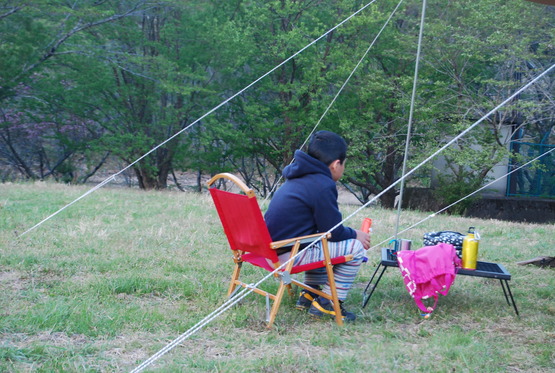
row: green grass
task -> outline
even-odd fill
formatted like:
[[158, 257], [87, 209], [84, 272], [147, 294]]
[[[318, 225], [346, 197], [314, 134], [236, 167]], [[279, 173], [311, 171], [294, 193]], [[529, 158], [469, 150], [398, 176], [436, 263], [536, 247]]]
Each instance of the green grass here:
[[[86, 192], [88, 188], [45, 183], [0, 184], [0, 372], [101, 372], [133, 369], [223, 304], [232, 267], [229, 249], [209, 196], [175, 192], [145, 192], [129, 189], [100, 189], [21, 238], [16, 236]], [[435, 230], [467, 231], [468, 226], [477, 226], [481, 231], [480, 259], [502, 263], [512, 274], [511, 288], [522, 316], [518, 319], [506, 302], [498, 280], [460, 276], [447, 297], [441, 297], [433, 318], [424, 320], [404, 288], [400, 274], [394, 268], [387, 271], [367, 307], [361, 310], [362, 293], [379, 259], [379, 248], [372, 249], [347, 300], [347, 308], [358, 313], [358, 322], [338, 328], [332, 320], [314, 321], [293, 308], [295, 300], [286, 297], [271, 331], [265, 327], [265, 300], [252, 294], [150, 366], [146, 371], [167, 372], [185, 371], [190, 372], [460, 372], [555, 371], [555, 270], [515, 264], [539, 255], [554, 255], [554, 225], [526, 224], [438, 215], [403, 235], [421, 247], [423, 233]], [[392, 235], [396, 220], [395, 211], [369, 207], [347, 224], [357, 227], [364, 216], [373, 217], [373, 244], [377, 244]], [[402, 228], [423, 220], [428, 213], [404, 211], [401, 217]], [[258, 282], [266, 273], [247, 267], [244, 272], [247, 282]], [[262, 286], [275, 291], [277, 284], [272, 278]], [[341, 206], [345, 215], [355, 210], [355, 206]]]

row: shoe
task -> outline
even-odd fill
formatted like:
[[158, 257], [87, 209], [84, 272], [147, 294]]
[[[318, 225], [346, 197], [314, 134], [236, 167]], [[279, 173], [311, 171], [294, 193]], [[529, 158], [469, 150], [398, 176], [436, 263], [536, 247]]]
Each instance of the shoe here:
[[[319, 297], [313, 301], [309, 310], [310, 315], [315, 318], [321, 318], [325, 315], [335, 318], [335, 312], [333, 308], [333, 304], [330, 299]], [[343, 321], [351, 322], [356, 320], [356, 315], [353, 313], [345, 310], [341, 301], [340, 302], [340, 308]]]
[[316, 294], [309, 291], [303, 289], [300, 294], [299, 298], [296, 303], [296, 309], [300, 310], [305, 311], [309, 310], [311, 306], [313, 301], [317, 296]]

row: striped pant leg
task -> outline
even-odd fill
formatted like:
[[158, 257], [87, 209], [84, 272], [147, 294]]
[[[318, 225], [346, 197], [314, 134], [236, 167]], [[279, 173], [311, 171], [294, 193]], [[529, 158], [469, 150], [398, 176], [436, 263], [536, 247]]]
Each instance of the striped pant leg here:
[[[353, 283], [363, 260], [365, 252], [361, 242], [355, 239], [350, 239], [345, 241], [333, 242], [328, 242], [329, 251], [332, 258], [340, 256], [353, 255], [353, 260], [345, 263], [338, 264], [333, 266], [334, 277], [338, 294], [339, 300], [345, 300], [347, 294]], [[302, 251], [295, 261], [295, 265], [307, 264], [314, 262], [324, 260], [321, 242], [319, 242], [313, 246]], [[328, 294], [332, 294], [328, 282], [325, 267], [317, 269], [305, 272], [305, 283], [312, 285], [324, 285], [322, 291]]]

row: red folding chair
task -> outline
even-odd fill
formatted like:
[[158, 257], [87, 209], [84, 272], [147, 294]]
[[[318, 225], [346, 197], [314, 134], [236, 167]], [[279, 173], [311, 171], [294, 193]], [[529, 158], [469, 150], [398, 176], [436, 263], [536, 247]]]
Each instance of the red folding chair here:
[[[301, 245], [313, 242], [321, 237], [325, 260], [300, 266], [293, 266], [293, 260], [289, 261], [284, 267], [276, 271], [275, 275], [280, 282], [277, 292], [273, 294], [258, 288], [251, 290], [272, 300], [273, 304], [267, 320], [268, 328], [272, 326], [279, 308], [285, 289], [292, 295], [291, 283], [333, 301], [336, 323], [343, 326], [342, 317], [333, 274], [333, 265], [346, 262], [354, 259], [352, 255], [331, 258], [328, 249], [328, 240], [330, 235], [316, 234], [273, 242], [268, 231], [254, 192], [235, 176], [227, 173], [222, 173], [213, 177], [208, 183], [212, 197], [232, 251], [235, 264], [227, 296], [231, 296], [238, 285], [249, 289], [253, 286], [243, 282], [239, 279], [243, 263], [246, 262], [272, 272], [281, 266], [276, 250], [282, 248], [291, 247], [291, 258], [297, 254]], [[290, 275], [325, 266], [332, 294], [328, 295], [301, 282], [292, 279]], [[241, 190], [240, 194], [219, 189], [216, 182], [223, 179], [231, 181]]]

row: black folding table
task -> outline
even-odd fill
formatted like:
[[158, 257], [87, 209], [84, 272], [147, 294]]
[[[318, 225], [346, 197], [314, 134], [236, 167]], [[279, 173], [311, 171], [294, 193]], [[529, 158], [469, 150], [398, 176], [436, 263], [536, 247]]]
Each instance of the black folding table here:
[[[478, 261], [476, 270], [470, 270], [461, 268], [457, 269], [457, 275], [461, 275], [499, 279], [502, 287], [505, 298], [509, 306], [513, 306], [516, 314], [519, 315], [519, 313], [510, 288], [509, 283], [511, 279], [511, 275], [501, 264], [489, 262]], [[397, 259], [393, 249], [389, 248], [382, 248], [382, 256], [380, 261], [368, 283], [363, 293], [363, 299], [362, 308], [366, 306], [380, 281], [384, 273], [388, 267], [398, 267]], [[375, 283], [373, 282], [380, 269], [382, 269], [378, 276]]]

